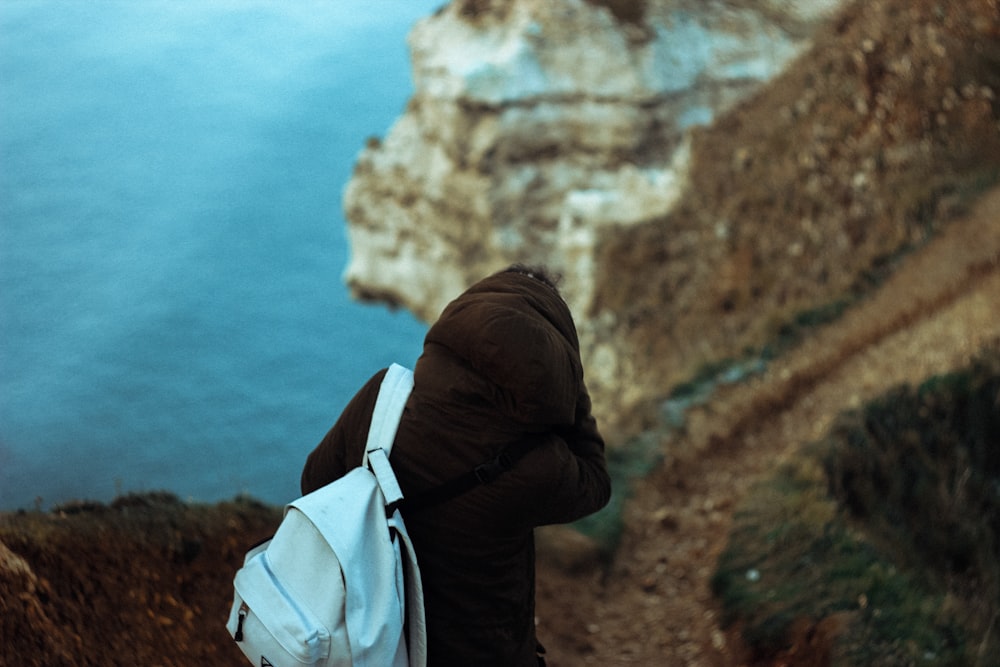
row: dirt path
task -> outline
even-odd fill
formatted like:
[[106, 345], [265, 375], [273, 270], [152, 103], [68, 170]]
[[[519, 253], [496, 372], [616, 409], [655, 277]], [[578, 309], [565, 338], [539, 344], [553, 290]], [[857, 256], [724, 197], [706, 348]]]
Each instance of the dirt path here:
[[550, 667], [581, 665], [687, 665], [722, 666], [747, 664], [736, 634], [721, 628], [709, 585], [717, 557], [725, 545], [734, 510], [752, 482], [774, 469], [776, 462], [823, 434], [839, 411], [858, 406], [899, 383], [914, 383], [965, 363], [985, 344], [1000, 341], [1000, 187], [985, 195], [969, 215], [950, 224], [941, 236], [909, 257], [877, 293], [793, 351], [770, 365], [766, 374], [748, 384], [723, 390], [712, 403], [690, 415], [690, 431], [677, 450], [696, 454], [673, 460], [639, 485], [626, 511], [626, 533], [610, 573], [574, 577], [539, 562], [538, 612], [540, 633], [550, 646]]

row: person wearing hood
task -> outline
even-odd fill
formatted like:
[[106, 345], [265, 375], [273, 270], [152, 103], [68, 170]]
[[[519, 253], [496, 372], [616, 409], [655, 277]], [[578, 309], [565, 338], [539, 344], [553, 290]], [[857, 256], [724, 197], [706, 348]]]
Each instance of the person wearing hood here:
[[[543, 665], [534, 625], [535, 583], [534, 527], [570, 522], [597, 511], [607, 503], [611, 492], [602, 439], [591, 411], [573, 318], [546, 270], [516, 265], [479, 281], [450, 303], [428, 332], [414, 371], [414, 386], [401, 419], [390, 461], [407, 498], [436, 488], [515, 448], [517, 453], [509, 470], [446, 501], [425, 507], [401, 509], [418, 560], [424, 592], [428, 666], [463, 665], [515, 667]], [[384, 368], [373, 376], [350, 401], [331, 430], [308, 457], [300, 480], [304, 495], [326, 485], [359, 465]]]

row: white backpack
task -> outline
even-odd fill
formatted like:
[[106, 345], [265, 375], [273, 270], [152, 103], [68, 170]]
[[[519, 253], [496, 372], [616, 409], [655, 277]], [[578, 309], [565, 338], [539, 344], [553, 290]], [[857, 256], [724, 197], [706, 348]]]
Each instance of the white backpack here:
[[290, 667], [294, 666], [337, 667], [343, 666], [404, 667], [426, 665], [426, 640], [421, 580], [412, 546], [397, 505], [403, 497], [388, 459], [402, 411], [413, 385], [412, 372], [393, 363], [382, 382], [368, 436], [364, 464], [343, 477], [287, 505], [282, 523], [271, 540], [249, 551], [234, 581], [235, 597], [226, 628], [254, 666]]

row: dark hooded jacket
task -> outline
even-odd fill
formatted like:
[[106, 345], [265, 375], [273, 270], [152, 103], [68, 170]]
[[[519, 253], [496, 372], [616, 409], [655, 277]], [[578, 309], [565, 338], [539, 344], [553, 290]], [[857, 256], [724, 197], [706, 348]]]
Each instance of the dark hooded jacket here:
[[[415, 366], [414, 387], [401, 421], [390, 460], [405, 495], [412, 496], [441, 484], [492, 458], [512, 442], [531, 442], [526, 454], [504, 475], [442, 504], [403, 513], [421, 568], [427, 620], [429, 666], [464, 665], [514, 667], [536, 665], [534, 617], [535, 580], [533, 527], [572, 521], [600, 509], [609, 500], [610, 484], [604, 457], [604, 444], [591, 413], [591, 403], [584, 381], [575, 326], [567, 306], [554, 288], [535, 278], [517, 272], [502, 272], [478, 282], [450, 304], [427, 333], [423, 353]], [[335, 425], [309, 457], [302, 475], [302, 492], [308, 493], [358, 467], [383, 371], [376, 374], [351, 400]]]

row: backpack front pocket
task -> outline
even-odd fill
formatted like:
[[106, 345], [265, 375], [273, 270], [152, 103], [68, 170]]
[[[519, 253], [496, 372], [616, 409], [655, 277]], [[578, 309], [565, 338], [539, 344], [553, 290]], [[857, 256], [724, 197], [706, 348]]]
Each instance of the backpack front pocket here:
[[330, 648], [330, 633], [310, 610], [296, 603], [268, 565], [266, 553], [259, 553], [249, 560], [237, 573], [235, 579], [235, 601], [226, 627], [241, 650], [255, 664], [272, 664], [277, 667], [290, 666], [316, 667], [328, 659]]

